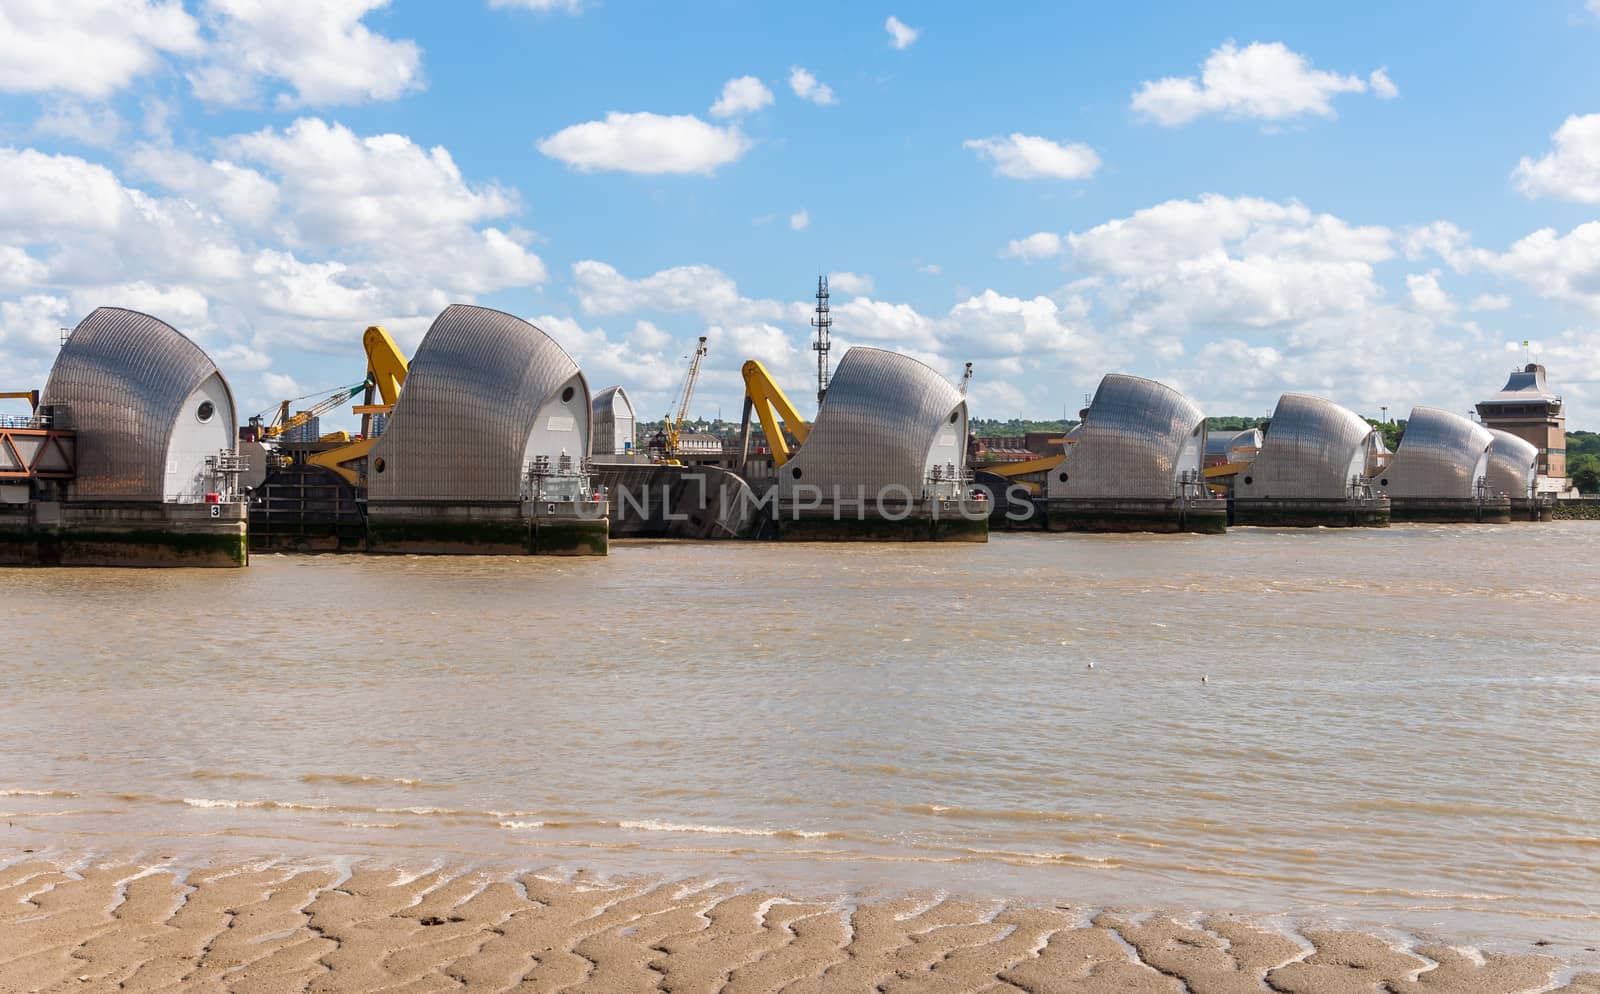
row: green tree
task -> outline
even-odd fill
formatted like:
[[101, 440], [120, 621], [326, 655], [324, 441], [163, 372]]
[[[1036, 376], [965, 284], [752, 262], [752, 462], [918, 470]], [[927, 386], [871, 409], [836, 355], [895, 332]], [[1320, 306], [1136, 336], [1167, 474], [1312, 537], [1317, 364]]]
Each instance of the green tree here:
[[1568, 474], [1573, 483], [1582, 494], [1600, 493], [1600, 455], [1581, 453], [1576, 456], [1572, 456], [1569, 448], [1568, 465]]

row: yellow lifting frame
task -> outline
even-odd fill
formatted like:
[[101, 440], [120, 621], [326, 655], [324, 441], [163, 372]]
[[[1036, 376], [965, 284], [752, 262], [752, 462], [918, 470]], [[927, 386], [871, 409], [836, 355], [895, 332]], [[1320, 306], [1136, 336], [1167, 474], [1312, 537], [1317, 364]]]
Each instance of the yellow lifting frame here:
[[759, 360], [749, 360], [742, 365], [742, 373], [746, 388], [746, 404], [751, 405], [759, 418], [770, 447], [775, 467], [781, 467], [794, 455], [782, 431], [785, 425], [799, 444], [803, 445], [809, 436], [810, 426], [802, 418]]

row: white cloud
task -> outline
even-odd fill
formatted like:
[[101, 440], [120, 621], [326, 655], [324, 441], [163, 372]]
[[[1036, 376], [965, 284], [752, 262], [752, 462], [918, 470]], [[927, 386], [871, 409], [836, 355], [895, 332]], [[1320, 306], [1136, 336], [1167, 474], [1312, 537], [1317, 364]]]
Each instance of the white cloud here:
[[14, 246], [0, 245], [0, 292], [11, 292], [32, 287], [41, 282], [48, 275], [48, 267], [42, 262], [34, 258], [22, 249]]
[[1554, 148], [1539, 160], [1523, 157], [1513, 173], [1513, 179], [1520, 192], [1529, 198], [1550, 197], [1581, 203], [1600, 204], [1600, 113], [1567, 118], [1553, 136]]
[[738, 324], [779, 319], [784, 313], [783, 305], [773, 300], [755, 300], [741, 296], [734, 281], [718, 269], [703, 264], [673, 267], [638, 280], [628, 279], [607, 263], [585, 259], [573, 265], [575, 290], [583, 313], [594, 315], [621, 314], [642, 311], [693, 312], [712, 322]]
[[1387, 228], [1354, 226], [1328, 214], [1316, 215], [1299, 203], [1279, 203], [1253, 198], [1230, 198], [1212, 194], [1195, 201], [1170, 201], [1067, 237], [1073, 265], [1080, 273], [1103, 280], [1099, 299], [1134, 332], [1158, 328], [1179, 331], [1196, 326], [1263, 328], [1301, 323], [1320, 316], [1355, 313], [1373, 304], [1383, 294], [1375, 277], [1374, 264], [1393, 257], [1393, 234]]
[[832, 88], [822, 83], [807, 69], [797, 66], [790, 69], [789, 85], [796, 96], [820, 105], [833, 105], [836, 101]]
[[125, 129], [122, 119], [108, 105], [91, 106], [75, 99], [55, 100], [47, 105], [32, 127], [35, 134], [63, 138], [93, 147], [112, 147], [120, 142]]
[[1470, 305], [1470, 309], [1477, 312], [1485, 312], [1502, 311], [1510, 308], [1513, 302], [1509, 296], [1501, 294], [1485, 294], [1479, 295], [1473, 299]]
[[1004, 254], [1010, 257], [1020, 258], [1029, 261], [1057, 256], [1063, 251], [1063, 241], [1059, 234], [1048, 232], [1037, 232], [1022, 239], [1010, 241]]
[[[1143, 83], [1132, 99], [1131, 109], [1169, 127], [1184, 124], [1208, 114], [1266, 120], [1281, 120], [1308, 114], [1326, 117], [1336, 116], [1330, 101], [1339, 94], [1366, 92], [1369, 84], [1358, 77], [1312, 69], [1309, 59], [1278, 42], [1253, 43], [1241, 49], [1229, 41], [1211, 53], [1203, 65], [1199, 81], [1192, 77], [1171, 77]], [[1382, 98], [1396, 95], [1398, 91], [1381, 68], [1372, 75], [1372, 86]]]
[[895, 15], [890, 15], [885, 22], [885, 29], [890, 36], [890, 44], [894, 49], [903, 51], [913, 45], [920, 34], [920, 30], [909, 26], [902, 22]]
[[936, 263], [927, 263], [917, 266], [918, 271], [927, 275], [938, 275], [942, 274], [942, 266]]
[[1372, 71], [1369, 75], [1369, 84], [1375, 96], [1383, 100], [1396, 99], [1399, 95], [1399, 90], [1387, 73], [1387, 68], [1383, 67]]
[[318, 3], [284, 4], [261, 0], [205, 0], [205, 16], [216, 37], [203, 62], [188, 74], [196, 95], [208, 103], [234, 107], [257, 103], [271, 82], [286, 84], [292, 92], [277, 91], [275, 101], [279, 108], [356, 103], [372, 100], [390, 100], [422, 87], [421, 50], [413, 40], [395, 40], [373, 32], [362, 20], [371, 12], [387, 6], [390, 0], [326, 0]]
[[1471, 253], [1472, 262], [1491, 271], [1518, 279], [1546, 299], [1574, 306], [1596, 317], [1600, 317], [1600, 221], [1592, 221], [1577, 226], [1564, 236], [1549, 228], [1539, 230], [1517, 241], [1503, 254], [1478, 250]]
[[810, 225], [810, 219], [808, 211], [804, 208], [790, 215], [789, 222], [791, 229], [797, 231], [804, 230]]
[[206, 160], [187, 152], [168, 147], [147, 144], [136, 147], [128, 157], [128, 166], [133, 173], [151, 180], [200, 204], [208, 206], [234, 221], [257, 227], [268, 225], [275, 214], [279, 199], [279, 187], [259, 172], [222, 159]]
[[137, 78], [159, 67], [163, 53], [191, 55], [201, 51], [198, 25], [177, 0], [6, 0], [0, 3], [0, 92], [65, 92], [92, 99], [105, 99]]
[[835, 272], [828, 275], [830, 290], [851, 295], [870, 295], [874, 289], [874, 282], [870, 276], [848, 272]]
[[1405, 279], [1412, 307], [1417, 311], [1439, 317], [1449, 316], [1457, 307], [1438, 281], [1439, 271], [1433, 270], [1425, 274], [1408, 274]]
[[575, 14], [581, 12], [585, 5], [584, 0], [489, 0], [490, 9], [520, 8], [543, 14], [554, 13], [568, 13]]
[[720, 118], [734, 117], [753, 112], [772, 104], [775, 98], [771, 90], [758, 78], [749, 75], [730, 79], [724, 85], [719, 97], [710, 110], [712, 116]]
[[1040, 178], [1070, 180], [1090, 178], [1098, 169], [1102, 162], [1092, 148], [1082, 143], [1063, 145], [1040, 137], [1014, 133], [1004, 138], [971, 139], [963, 143], [963, 147], [975, 150], [981, 156], [995, 162], [995, 174], [1021, 179], [1035, 179]]
[[[166, 146], [142, 146], [130, 156], [130, 165], [160, 175], [171, 196], [127, 185], [109, 168], [73, 156], [0, 148], [0, 293], [21, 295], [1, 304], [37, 315], [44, 299], [65, 324], [102, 303], [130, 306], [164, 316], [212, 350], [264, 370], [282, 349], [310, 349], [359, 355], [359, 328], [378, 322], [413, 342], [427, 321], [448, 303], [543, 280], [544, 266], [523, 244], [523, 235], [477, 224], [487, 217], [515, 210], [515, 194], [465, 183], [442, 148], [425, 152], [399, 135], [364, 139], [318, 121], [220, 143], [223, 155], [209, 160]], [[7, 368], [28, 369], [47, 362], [54, 342], [41, 343], [7, 328], [0, 349]], [[238, 163], [244, 144], [261, 157], [264, 173]], [[241, 396], [241, 406], [267, 402], [271, 396]], [[309, 133], [324, 143], [297, 143]]]
[[515, 192], [492, 183], [475, 186], [466, 182], [448, 150], [439, 145], [427, 150], [399, 133], [359, 136], [345, 126], [315, 118], [301, 118], [280, 132], [272, 128], [223, 140], [222, 147], [238, 159], [263, 166], [278, 177], [290, 225], [287, 233], [291, 243], [317, 245], [396, 242], [424, 244], [441, 234], [512, 214], [520, 208]]
[[712, 173], [716, 168], [737, 161], [751, 146], [737, 126], [717, 127], [691, 115], [664, 116], [652, 113], [610, 112], [604, 121], [592, 121], [568, 127], [538, 142], [539, 151], [582, 172], [601, 170], [651, 174]]

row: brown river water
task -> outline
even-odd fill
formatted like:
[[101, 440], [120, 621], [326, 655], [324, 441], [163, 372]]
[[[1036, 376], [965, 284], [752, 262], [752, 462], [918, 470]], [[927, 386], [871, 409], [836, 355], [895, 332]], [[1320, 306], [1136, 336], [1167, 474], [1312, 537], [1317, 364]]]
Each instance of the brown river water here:
[[1491, 945], [1546, 940], [1581, 959], [1600, 931], [1600, 523], [1412, 527], [1351, 531], [1240, 529], [1224, 537], [996, 535], [987, 546], [616, 543], [608, 560], [256, 556], [245, 571], [0, 570], [5, 653], [0, 654], [0, 862], [24, 849], [158, 855], [375, 854], [392, 859], [692, 874], [847, 893], [912, 888], [1122, 907], [1229, 911], [1334, 924], [1440, 929]]

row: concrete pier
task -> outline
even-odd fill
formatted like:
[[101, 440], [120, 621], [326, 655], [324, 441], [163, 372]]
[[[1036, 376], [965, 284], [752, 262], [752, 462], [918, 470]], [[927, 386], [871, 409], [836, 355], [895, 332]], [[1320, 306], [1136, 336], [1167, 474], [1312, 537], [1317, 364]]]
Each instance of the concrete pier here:
[[1232, 524], [1242, 526], [1287, 527], [1389, 527], [1391, 520], [1390, 500], [1381, 497], [1363, 498], [1236, 498], [1232, 502]]
[[1464, 523], [1509, 523], [1513, 517], [1513, 501], [1508, 495], [1490, 498], [1467, 498], [1463, 499], [1404, 497], [1392, 497], [1392, 520], [1405, 522]]
[[200, 567], [235, 568], [248, 565], [247, 515], [243, 504], [173, 504], [142, 501], [39, 501], [0, 505], [0, 566]]
[[607, 555], [609, 534], [606, 502], [591, 502], [580, 512], [568, 501], [533, 508], [520, 501], [409, 500], [374, 503], [369, 506], [366, 551], [379, 554], [553, 555], [592, 556]]
[[892, 508], [880, 514], [875, 507], [854, 504], [813, 506], [809, 502], [797, 508], [792, 504], [774, 505], [772, 520], [776, 536], [781, 541], [960, 542], [988, 542], [989, 520], [987, 505], [979, 508], [969, 502], [964, 516], [960, 500], [915, 502], [902, 511]]
[[1050, 499], [1045, 504], [1046, 528], [1051, 531], [1122, 533], [1135, 532], [1222, 534], [1227, 528], [1227, 504], [1223, 499], [1184, 499], [1079, 498], [1075, 499]]

